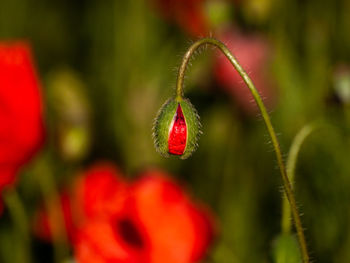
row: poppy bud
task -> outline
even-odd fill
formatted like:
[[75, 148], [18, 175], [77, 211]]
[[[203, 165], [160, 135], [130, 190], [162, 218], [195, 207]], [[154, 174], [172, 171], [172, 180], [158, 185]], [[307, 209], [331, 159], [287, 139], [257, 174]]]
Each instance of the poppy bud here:
[[168, 157], [170, 155], [179, 155], [181, 159], [185, 159], [189, 157], [197, 147], [197, 141], [200, 133], [200, 126], [199, 117], [196, 110], [192, 105], [189, 100], [180, 98], [172, 98], [165, 103], [160, 110], [155, 121], [154, 132], [154, 136], [155, 146], [158, 152], [164, 156]]

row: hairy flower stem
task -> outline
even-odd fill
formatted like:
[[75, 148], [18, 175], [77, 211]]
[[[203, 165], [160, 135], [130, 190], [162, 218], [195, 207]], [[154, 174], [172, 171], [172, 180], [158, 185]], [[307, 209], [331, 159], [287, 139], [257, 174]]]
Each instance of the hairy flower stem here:
[[303, 262], [305, 263], [309, 263], [309, 257], [302, 225], [298, 209], [290, 181], [289, 181], [284, 164], [279, 143], [268, 113], [264, 104], [257, 90], [248, 75], [239, 64], [237, 60], [225, 45], [221, 42], [213, 38], [203, 38], [192, 44], [183, 57], [182, 63], [179, 69], [176, 87], [176, 98], [179, 99], [183, 97], [183, 83], [186, 69], [192, 55], [200, 46], [209, 44], [214, 46], [224, 53], [231, 63], [241, 76], [251, 92], [260, 110], [273, 144], [284, 187], [285, 193], [289, 202], [291, 207], [296, 230], [301, 250]]
[[[286, 167], [288, 178], [293, 189], [294, 186], [295, 170], [298, 154], [300, 150], [301, 146], [307, 137], [312, 133], [315, 128], [315, 125], [310, 124], [303, 127], [298, 133], [295, 137], [290, 148], [287, 161]], [[282, 233], [289, 234], [291, 230], [291, 222], [290, 218], [291, 212], [291, 208], [287, 199], [285, 194], [283, 198], [282, 209], [282, 217], [281, 221]]]

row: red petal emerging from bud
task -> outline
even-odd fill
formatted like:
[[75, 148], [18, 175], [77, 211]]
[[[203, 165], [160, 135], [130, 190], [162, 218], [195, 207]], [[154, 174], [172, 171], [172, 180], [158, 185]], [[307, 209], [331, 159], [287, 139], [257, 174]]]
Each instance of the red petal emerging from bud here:
[[168, 150], [170, 154], [178, 155], [182, 155], [184, 152], [186, 147], [187, 137], [187, 127], [186, 123], [180, 104], [178, 104], [177, 110], [170, 128], [169, 136], [168, 141]]

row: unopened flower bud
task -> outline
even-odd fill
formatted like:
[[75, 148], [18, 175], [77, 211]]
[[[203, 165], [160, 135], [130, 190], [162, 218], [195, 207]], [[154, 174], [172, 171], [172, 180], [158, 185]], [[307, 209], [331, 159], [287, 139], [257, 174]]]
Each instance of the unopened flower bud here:
[[89, 101], [85, 92], [86, 88], [84, 83], [76, 72], [68, 68], [63, 68], [52, 71], [48, 76], [47, 82], [48, 92], [48, 100], [53, 119], [53, 124], [55, 135], [55, 143], [57, 143], [57, 149], [60, 155], [65, 161], [76, 162], [84, 159], [88, 154], [90, 149], [92, 136], [91, 125], [91, 106]]
[[185, 159], [189, 157], [197, 147], [197, 143], [200, 133], [200, 126], [199, 117], [196, 110], [192, 105], [189, 100], [180, 98], [172, 98], [165, 103], [160, 110], [155, 121], [154, 132], [154, 136], [155, 146], [158, 152], [167, 157], [170, 155], [179, 155], [181, 159]]

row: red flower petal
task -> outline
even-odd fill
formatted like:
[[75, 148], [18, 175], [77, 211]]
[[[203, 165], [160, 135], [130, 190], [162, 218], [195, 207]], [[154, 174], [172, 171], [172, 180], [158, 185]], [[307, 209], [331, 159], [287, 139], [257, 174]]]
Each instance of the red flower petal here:
[[170, 128], [168, 143], [168, 147], [170, 155], [171, 154], [178, 155], [182, 155], [184, 152], [186, 147], [187, 137], [187, 127], [185, 119], [180, 104], [178, 104], [177, 110]]
[[[0, 43], [0, 165], [12, 166], [14, 172], [29, 159], [42, 143], [43, 139], [43, 132], [42, 107], [39, 83], [32, 61], [30, 49], [27, 44], [18, 42], [19, 43]], [[0, 180], [0, 188], [4, 187], [7, 183], [14, 181]], [[11, 178], [15, 175], [10, 175]]]
[[[12, 164], [0, 164], [0, 191], [4, 189], [6, 186], [15, 184], [17, 177], [16, 179], [17, 170], [18, 172], [18, 167]], [[0, 213], [1, 215], [1, 211]]]
[[213, 226], [208, 215], [189, 200], [180, 187], [171, 180], [163, 173], [155, 171], [150, 171], [142, 178], [135, 183], [131, 191], [134, 199], [134, 213], [148, 237], [150, 248], [151, 263], [162, 263], [165, 258], [167, 263], [179, 263], [194, 262], [203, 257], [212, 238]]
[[126, 195], [126, 183], [121, 179], [119, 170], [113, 165], [109, 163], [99, 163], [88, 169], [78, 181], [75, 187], [75, 196], [74, 207], [77, 209], [82, 208], [81, 215], [89, 218], [96, 217], [109, 217], [119, 213], [123, 206]]
[[132, 246], [125, 242], [124, 237], [116, 232], [115, 226], [112, 221], [104, 220], [89, 220], [86, 225], [84, 225], [78, 233], [74, 248], [76, 259], [78, 263], [114, 262], [123, 263], [139, 263], [148, 262], [146, 251]]

